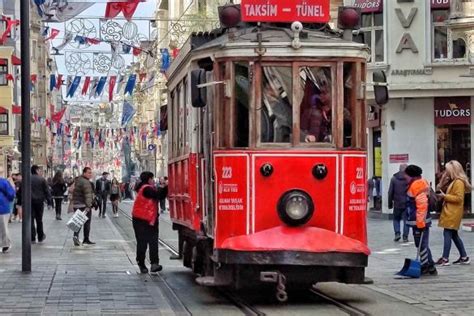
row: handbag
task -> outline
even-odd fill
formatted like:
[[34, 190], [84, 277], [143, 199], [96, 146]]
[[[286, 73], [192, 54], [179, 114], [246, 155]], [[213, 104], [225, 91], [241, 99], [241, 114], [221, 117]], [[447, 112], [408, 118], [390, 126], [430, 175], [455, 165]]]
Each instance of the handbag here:
[[74, 232], [79, 232], [79, 231], [88, 219], [88, 218], [85, 211], [84, 212], [80, 210], [76, 210], [72, 217], [71, 218], [66, 224], [66, 226]]

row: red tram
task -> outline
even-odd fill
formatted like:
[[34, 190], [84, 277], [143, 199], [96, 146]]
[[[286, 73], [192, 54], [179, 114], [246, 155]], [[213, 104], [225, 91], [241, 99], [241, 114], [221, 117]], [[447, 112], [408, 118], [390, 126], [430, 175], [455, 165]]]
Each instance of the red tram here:
[[185, 265], [200, 275], [196, 282], [209, 286], [254, 287], [258, 282], [275, 283], [279, 300], [286, 300], [286, 286], [303, 288], [320, 281], [359, 283], [364, 282], [364, 273], [370, 251], [367, 246], [366, 223], [366, 141], [365, 110], [366, 62], [370, 53], [365, 45], [341, 39], [340, 35], [330, 30], [304, 29], [299, 22], [291, 25], [242, 25], [222, 31], [193, 34], [181, 50], [168, 72], [169, 168], [169, 198], [171, 218], [179, 236], [179, 252]]

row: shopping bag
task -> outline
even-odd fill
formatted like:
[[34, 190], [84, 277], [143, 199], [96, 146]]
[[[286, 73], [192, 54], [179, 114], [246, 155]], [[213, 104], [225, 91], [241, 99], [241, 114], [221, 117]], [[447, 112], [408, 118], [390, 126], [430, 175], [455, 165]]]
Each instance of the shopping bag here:
[[86, 212], [84, 212], [80, 210], [76, 210], [72, 217], [71, 218], [66, 224], [68, 228], [77, 233], [88, 219], [87, 215], [86, 217]]

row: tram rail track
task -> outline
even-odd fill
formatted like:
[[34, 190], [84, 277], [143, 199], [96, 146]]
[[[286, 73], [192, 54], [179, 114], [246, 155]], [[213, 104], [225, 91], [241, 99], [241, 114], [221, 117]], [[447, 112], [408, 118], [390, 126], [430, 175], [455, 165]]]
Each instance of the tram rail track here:
[[[343, 302], [330, 296], [313, 286], [309, 291], [310, 296], [317, 297], [321, 300], [326, 302], [334, 306], [343, 312], [350, 316], [369, 316], [371, 314]], [[267, 314], [256, 307], [252, 304], [247, 302], [237, 294], [233, 293], [226, 289], [219, 287], [215, 289], [231, 303], [235, 306], [247, 316], [263, 316]], [[177, 256], [179, 253], [175, 248], [164, 240], [159, 237], [159, 244], [165, 248], [170, 253]], [[180, 302], [185, 307], [184, 303], [180, 300], [177, 294], [165, 280], [163, 280], [167, 287]], [[119, 207], [119, 211], [128, 219], [132, 222], [132, 217], [125, 211]], [[165, 220], [166, 223], [171, 225], [171, 222]], [[188, 315], [193, 315], [190, 311]]]

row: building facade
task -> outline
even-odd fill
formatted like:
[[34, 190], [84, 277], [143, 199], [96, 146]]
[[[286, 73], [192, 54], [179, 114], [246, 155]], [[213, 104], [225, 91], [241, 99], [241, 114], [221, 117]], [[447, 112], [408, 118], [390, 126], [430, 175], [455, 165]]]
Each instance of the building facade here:
[[[358, 35], [371, 49], [372, 55], [369, 64], [369, 81], [373, 70], [384, 70], [388, 78], [390, 97], [388, 104], [382, 107], [377, 106], [373, 100], [369, 100], [368, 128], [369, 178], [372, 199], [371, 208], [385, 214], [391, 213], [387, 206], [387, 194], [391, 176], [397, 172], [401, 163], [418, 164], [423, 170], [423, 176], [435, 186], [445, 164], [451, 160], [459, 160], [468, 175], [472, 179], [471, 159], [473, 154], [472, 150], [473, 122], [471, 116], [474, 98], [474, 1], [458, 0], [350, 0], [344, 4], [359, 6], [362, 11], [362, 27]], [[467, 193], [465, 207], [467, 212], [471, 211], [473, 197]]]

